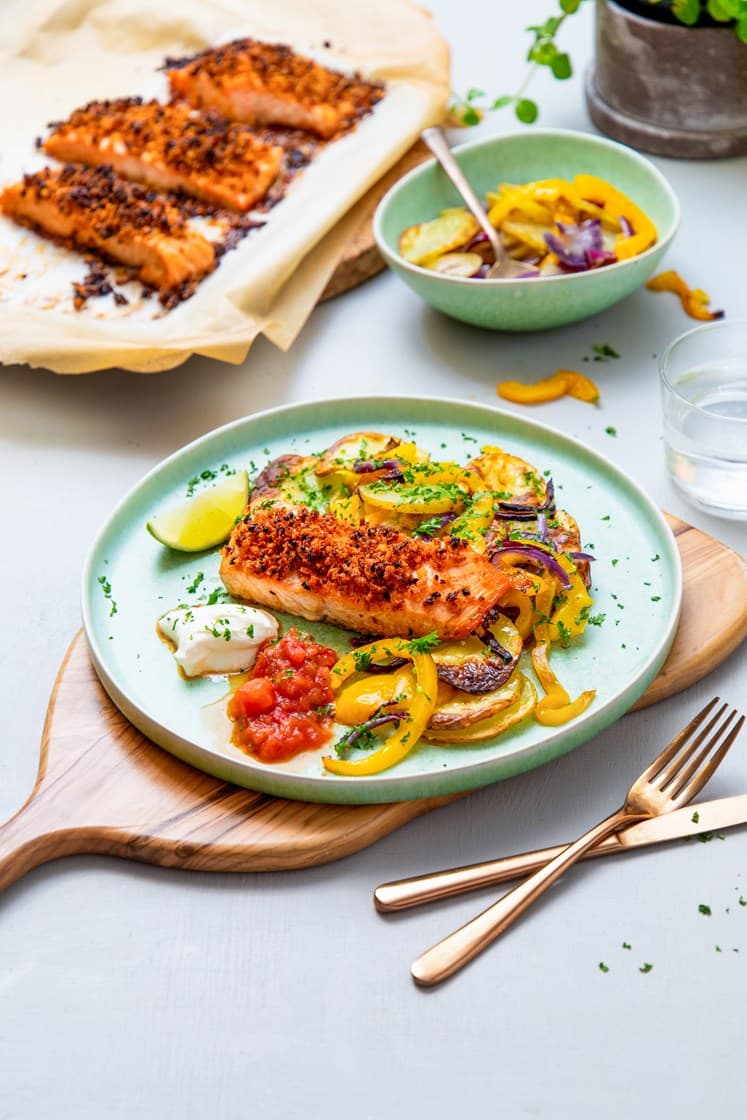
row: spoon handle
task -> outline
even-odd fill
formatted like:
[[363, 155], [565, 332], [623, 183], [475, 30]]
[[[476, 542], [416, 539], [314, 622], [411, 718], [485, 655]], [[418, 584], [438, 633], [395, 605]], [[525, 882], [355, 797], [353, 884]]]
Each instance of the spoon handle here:
[[453, 155], [444, 135], [438, 127], [429, 127], [422, 132], [421, 137], [433, 154], [488, 238], [496, 256], [496, 262], [501, 261], [506, 255], [503, 245], [482, 204]]

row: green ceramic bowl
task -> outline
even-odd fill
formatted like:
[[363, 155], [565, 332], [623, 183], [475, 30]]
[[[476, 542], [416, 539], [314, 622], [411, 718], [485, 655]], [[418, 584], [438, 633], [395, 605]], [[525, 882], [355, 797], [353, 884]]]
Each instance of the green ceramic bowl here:
[[463, 144], [453, 150], [456, 157], [480, 197], [503, 181], [521, 183], [551, 177], [573, 178], [578, 173], [589, 173], [603, 178], [631, 197], [655, 223], [659, 234], [657, 244], [635, 258], [586, 273], [523, 279], [479, 279], [447, 277], [404, 261], [397, 249], [400, 233], [408, 226], [434, 218], [445, 208], [460, 204], [460, 197], [434, 159], [403, 177], [383, 198], [374, 217], [374, 231], [378, 247], [390, 267], [425, 301], [454, 318], [490, 329], [513, 331], [532, 331], [560, 326], [594, 315], [633, 293], [655, 272], [678, 227], [680, 215], [678, 200], [663, 175], [646, 159], [626, 146], [591, 135], [563, 130], [530, 131]]

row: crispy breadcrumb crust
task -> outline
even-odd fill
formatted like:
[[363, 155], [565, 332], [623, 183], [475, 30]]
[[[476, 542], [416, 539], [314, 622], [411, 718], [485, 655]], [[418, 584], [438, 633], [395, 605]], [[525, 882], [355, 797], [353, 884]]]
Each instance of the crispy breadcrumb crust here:
[[[486, 612], [510, 586], [510, 578], [472, 550], [466, 542], [453, 538], [421, 540], [382, 526], [344, 523], [332, 515], [300, 507], [294, 510], [253, 508], [237, 526], [224, 550], [224, 565], [233, 566], [281, 584], [290, 578], [300, 580], [302, 587], [310, 592], [348, 597], [352, 603], [371, 610], [387, 605], [392, 611], [405, 606], [408, 600], [430, 606], [438, 599], [460, 611], [459, 601], [473, 596], [486, 602]], [[428, 598], [418, 596], [419, 571], [428, 568], [432, 574]]]
[[[202, 75], [223, 91], [244, 87], [311, 110], [318, 108], [328, 108], [338, 113], [337, 132], [351, 128], [358, 120], [372, 111], [385, 92], [382, 84], [366, 81], [357, 74], [345, 75], [298, 54], [285, 44], [264, 42], [249, 38], [241, 38], [219, 47], [207, 49], [187, 58], [165, 60], [174, 94], [190, 98], [188, 77]], [[181, 72], [181, 78], [172, 80], [174, 72]]]
[[[247, 209], [265, 195], [280, 168], [283, 154], [281, 147], [264, 141], [247, 125], [226, 119], [211, 111], [198, 113], [183, 103], [162, 104], [157, 101], [135, 97], [112, 100], [93, 101], [73, 112], [65, 121], [55, 122], [44, 146], [47, 153], [57, 158], [83, 160], [88, 163], [108, 163], [108, 158], [130, 156], [140, 160], [149, 174], [157, 173], [159, 166], [181, 177], [185, 189], [202, 197], [210, 197], [212, 183], [215, 196], [212, 200], [226, 205], [233, 196], [236, 209]], [[82, 146], [90, 148], [90, 159], [78, 153]]]

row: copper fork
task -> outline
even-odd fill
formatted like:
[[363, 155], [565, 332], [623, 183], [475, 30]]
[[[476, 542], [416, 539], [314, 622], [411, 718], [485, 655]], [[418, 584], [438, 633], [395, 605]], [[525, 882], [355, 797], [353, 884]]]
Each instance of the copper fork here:
[[732, 709], [724, 719], [728, 706], [724, 703], [701, 730], [702, 725], [720, 699], [715, 696], [653, 761], [632, 785], [621, 808], [592, 828], [543, 867], [472, 920], [425, 952], [411, 965], [412, 976], [419, 985], [432, 986], [452, 975], [477, 955], [500, 935], [574, 863], [589, 849], [606, 837], [633, 823], [674, 810], [688, 803], [703, 787], [718, 767], [742, 728], [745, 719]]

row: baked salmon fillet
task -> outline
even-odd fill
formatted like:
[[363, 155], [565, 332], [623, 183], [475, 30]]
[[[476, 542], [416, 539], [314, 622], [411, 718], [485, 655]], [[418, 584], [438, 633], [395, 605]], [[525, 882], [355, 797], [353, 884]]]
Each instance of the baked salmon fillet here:
[[60, 169], [45, 169], [5, 188], [0, 196], [0, 208], [5, 215], [39, 233], [78, 249], [91, 250], [136, 269], [139, 280], [158, 290], [163, 303], [173, 297], [186, 299], [200, 280], [216, 267], [215, 251], [208, 240], [190, 229], [176, 198], [157, 194], [145, 187], [119, 178], [110, 167], [82, 168], [67, 165]]
[[230, 118], [255, 124], [278, 125], [309, 130], [326, 140], [348, 129], [372, 109], [385, 93], [382, 86], [334, 71], [296, 53], [286, 45], [266, 43], [245, 37], [184, 60], [168, 60], [166, 68], [172, 94], [196, 107], [213, 109]]
[[279, 172], [283, 153], [281, 147], [263, 141], [248, 127], [211, 112], [200, 114], [183, 104], [163, 104], [138, 98], [126, 98], [109, 101], [94, 101], [74, 111], [66, 121], [56, 122], [43, 147], [47, 154], [63, 162], [76, 162], [94, 166], [107, 164], [124, 177], [146, 183], [160, 190], [181, 191], [223, 208], [245, 213], [263, 199]]
[[464, 638], [480, 628], [517, 580], [511, 573], [495, 566], [456, 537], [422, 540], [382, 526], [344, 522], [332, 515], [305, 508], [278, 507], [265, 509], [253, 506], [236, 526], [223, 552], [219, 575], [230, 595], [314, 621], [324, 620], [358, 632], [387, 636], [421, 636], [435, 631], [441, 638]]

